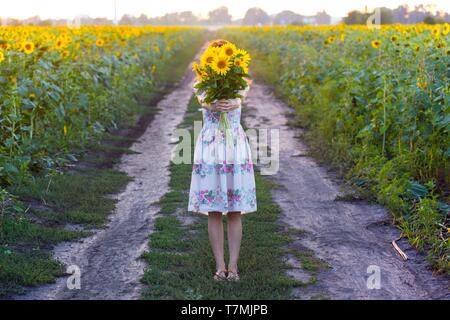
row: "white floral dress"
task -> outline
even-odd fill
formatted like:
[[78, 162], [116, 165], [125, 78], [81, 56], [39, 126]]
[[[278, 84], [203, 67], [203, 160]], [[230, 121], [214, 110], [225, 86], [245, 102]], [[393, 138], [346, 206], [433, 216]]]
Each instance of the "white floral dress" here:
[[[226, 113], [231, 129], [232, 139], [226, 138], [225, 130], [219, 127], [220, 113], [203, 108], [203, 127], [196, 142], [189, 198], [188, 210], [204, 214], [211, 212], [239, 212], [243, 214], [257, 211], [254, 171], [250, 146], [246, 135], [240, 123], [241, 115], [241, 106], [238, 108]], [[248, 89], [241, 93], [244, 97]], [[197, 96], [202, 102], [203, 96]]]

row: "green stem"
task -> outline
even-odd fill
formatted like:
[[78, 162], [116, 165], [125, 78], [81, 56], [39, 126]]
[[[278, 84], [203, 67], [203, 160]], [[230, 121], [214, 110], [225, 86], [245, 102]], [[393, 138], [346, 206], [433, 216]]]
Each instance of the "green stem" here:
[[231, 126], [229, 122], [227, 114], [224, 112], [223, 111], [220, 115], [220, 118], [219, 127], [224, 130], [225, 134], [226, 143], [228, 146], [228, 143], [233, 143], [233, 137], [231, 131]]
[[386, 124], [386, 79], [384, 76], [384, 81], [383, 100], [383, 133], [382, 150], [382, 154], [384, 157], [385, 153], [386, 133], [387, 129]]

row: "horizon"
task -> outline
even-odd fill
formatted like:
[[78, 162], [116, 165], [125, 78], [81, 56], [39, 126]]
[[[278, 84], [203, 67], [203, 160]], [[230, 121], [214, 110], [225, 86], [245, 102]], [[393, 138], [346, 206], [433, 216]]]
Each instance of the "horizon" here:
[[242, 0], [229, 0], [225, 1], [217, 0], [197, 0], [195, 8], [187, 2], [178, 0], [167, 0], [156, 7], [152, 3], [142, 0], [98, 0], [94, 3], [90, 0], [67, 1], [55, 0], [42, 0], [38, 1], [28, 0], [16, 0], [12, 4], [9, 0], [0, 0], [0, 4], [8, 1], [8, 5], [3, 5], [0, 14], [1, 19], [25, 19], [38, 16], [42, 19], [72, 19], [77, 16], [86, 15], [92, 18], [102, 18], [115, 19], [114, 3], [117, 3], [117, 19], [126, 14], [137, 16], [144, 14], [150, 17], [156, 17], [175, 12], [192, 11], [195, 15], [206, 18], [208, 12], [222, 6], [227, 7], [234, 20], [243, 18], [248, 8], [259, 7], [271, 15], [286, 10], [290, 10], [303, 15], [314, 15], [318, 12], [325, 11], [334, 18], [342, 18], [349, 12], [353, 10], [363, 11], [367, 5], [369, 10], [379, 7], [386, 7], [394, 9], [401, 5], [407, 5], [413, 8], [418, 5], [434, 5], [439, 10], [450, 12], [450, 2], [441, 0], [429, 1], [412, 0], [408, 1], [386, 0], [365, 1], [362, 5], [361, 1], [343, 0], [339, 5], [335, 5], [333, 0], [318, 0], [313, 3], [293, 3], [287, 0], [280, 0], [275, 3], [267, 0], [247, 0], [244, 5]]

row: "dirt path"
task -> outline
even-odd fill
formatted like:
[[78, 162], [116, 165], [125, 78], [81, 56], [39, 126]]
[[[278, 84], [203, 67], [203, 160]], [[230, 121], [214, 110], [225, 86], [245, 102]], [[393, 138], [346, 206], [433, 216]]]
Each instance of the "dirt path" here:
[[68, 290], [66, 283], [68, 278], [60, 277], [55, 284], [42, 286], [24, 296], [17, 297], [22, 299], [139, 299], [142, 286], [139, 281], [143, 274], [145, 264], [139, 259], [142, 253], [147, 249], [148, 237], [152, 229], [153, 222], [159, 209], [157, 202], [168, 190], [169, 176], [168, 167], [173, 147], [171, 143], [171, 134], [182, 119], [192, 93], [192, 87], [194, 78], [191, 70], [187, 69], [182, 80], [176, 88], [157, 104], [160, 110], [142, 136], [130, 149], [136, 153], [124, 155], [118, 170], [125, 172], [133, 179], [122, 193], [117, 196], [118, 201], [115, 212], [111, 215], [110, 220], [106, 227], [80, 242], [64, 243], [57, 246], [54, 251], [55, 257], [67, 266], [76, 265], [81, 269], [81, 290]]
[[[333, 177], [332, 173], [317, 165], [307, 154], [307, 147], [297, 137], [301, 132], [286, 125], [287, 113], [292, 111], [288, 106], [275, 98], [270, 90], [262, 84], [254, 83], [248, 95], [247, 104], [250, 110], [245, 119], [248, 128], [280, 128], [280, 168], [278, 173], [272, 177], [280, 187], [274, 190], [275, 200], [283, 209], [282, 221], [292, 227], [306, 231], [305, 237], [298, 240], [298, 244], [313, 250], [317, 256], [330, 264], [331, 268], [319, 274], [317, 285], [308, 286], [293, 293], [294, 298], [307, 299], [318, 294], [334, 299], [449, 299], [448, 278], [433, 276], [422, 256], [404, 242], [399, 243], [411, 259], [406, 262], [402, 261], [389, 243], [399, 235], [399, 231], [389, 224], [389, 215], [383, 207], [366, 203], [362, 201], [354, 202], [334, 200], [340, 193], [338, 180]], [[381, 289], [368, 290], [367, 279], [370, 275], [366, 270], [370, 265], [379, 266], [381, 273]]]

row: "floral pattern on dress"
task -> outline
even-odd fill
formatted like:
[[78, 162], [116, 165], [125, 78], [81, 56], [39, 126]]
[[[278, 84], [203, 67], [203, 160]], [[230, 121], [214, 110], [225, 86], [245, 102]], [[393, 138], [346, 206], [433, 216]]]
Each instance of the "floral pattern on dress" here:
[[214, 112], [210, 110], [206, 110], [205, 117], [208, 122], [214, 124], [219, 123], [220, 119], [220, 112]]
[[242, 164], [238, 164], [228, 163], [225, 161], [222, 163], [216, 164], [212, 164], [204, 163], [194, 164], [192, 171], [194, 175], [198, 175], [203, 178], [213, 174], [218, 175], [222, 175], [231, 174], [233, 175], [249, 173], [249, 174], [253, 174], [254, 170], [253, 165], [254, 164], [249, 161]]
[[[202, 144], [206, 145], [210, 145], [216, 142], [220, 144], [226, 144], [226, 139], [225, 130], [218, 128], [209, 128], [211, 129], [201, 131], [201, 140]], [[231, 128], [233, 139], [233, 144], [236, 145], [239, 143], [244, 143], [247, 138], [244, 130], [243, 131], [242, 127]]]
[[237, 189], [230, 189], [225, 192], [219, 188], [214, 190], [207, 189], [191, 193], [189, 201], [192, 208], [196, 211], [201, 210], [201, 207], [206, 208], [211, 208], [208, 212], [215, 211], [217, 207], [221, 207], [221, 212], [240, 211], [249, 211], [254, 209], [256, 205], [256, 189], [254, 188], [249, 190]]

